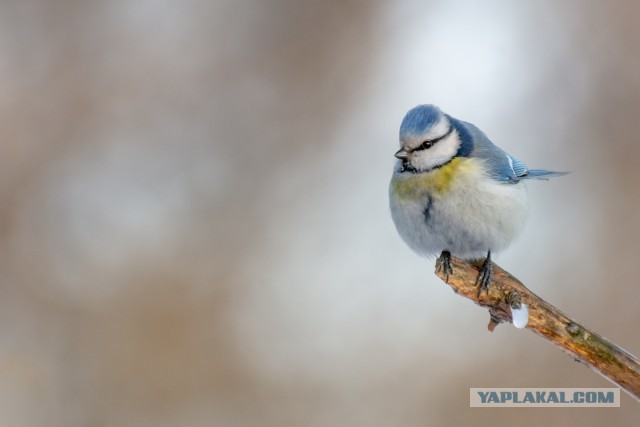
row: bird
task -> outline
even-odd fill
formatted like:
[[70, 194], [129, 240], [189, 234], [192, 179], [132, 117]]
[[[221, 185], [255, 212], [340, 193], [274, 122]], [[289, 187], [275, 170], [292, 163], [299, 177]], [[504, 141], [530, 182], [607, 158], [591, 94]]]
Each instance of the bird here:
[[539, 169], [529, 170], [525, 164], [496, 145], [476, 126], [448, 115], [434, 105], [426, 104], [417, 106], [406, 113], [399, 129], [399, 149], [395, 154], [396, 159], [389, 188], [389, 202], [392, 219], [400, 236], [411, 249], [420, 255], [437, 258], [436, 269], [445, 273], [447, 283], [452, 272], [451, 255], [467, 260], [480, 260], [482, 264], [476, 283], [479, 297], [483, 289], [487, 294], [492, 276], [491, 254], [506, 249], [524, 228], [528, 205], [525, 181], [533, 179], [546, 180], [568, 173]]

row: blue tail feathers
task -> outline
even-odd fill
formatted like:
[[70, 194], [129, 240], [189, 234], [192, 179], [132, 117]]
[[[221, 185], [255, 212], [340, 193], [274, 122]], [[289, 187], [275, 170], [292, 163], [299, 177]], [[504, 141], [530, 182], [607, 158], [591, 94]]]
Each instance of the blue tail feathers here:
[[530, 179], [547, 180], [550, 178], [557, 177], [569, 174], [571, 172], [563, 172], [544, 170], [528, 170], [526, 175], [519, 178], [524, 179]]

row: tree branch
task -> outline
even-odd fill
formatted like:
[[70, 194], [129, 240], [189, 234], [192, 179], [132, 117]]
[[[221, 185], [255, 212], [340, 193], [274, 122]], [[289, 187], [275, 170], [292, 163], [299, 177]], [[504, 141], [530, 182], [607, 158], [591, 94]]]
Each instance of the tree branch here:
[[[576, 360], [585, 364], [626, 391], [640, 402], [640, 360], [616, 345], [570, 318], [526, 288], [522, 283], [494, 263], [492, 282], [488, 292], [478, 295], [478, 288], [475, 284], [479, 271], [479, 265], [453, 257], [450, 262], [454, 272], [448, 277], [448, 285], [457, 293], [473, 301], [480, 306], [488, 308], [491, 316], [488, 330], [492, 331], [499, 323], [512, 321], [511, 307], [518, 308], [520, 303], [527, 305], [529, 310], [528, 323], [526, 328], [558, 346]], [[437, 276], [446, 281], [445, 273], [436, 271]]]

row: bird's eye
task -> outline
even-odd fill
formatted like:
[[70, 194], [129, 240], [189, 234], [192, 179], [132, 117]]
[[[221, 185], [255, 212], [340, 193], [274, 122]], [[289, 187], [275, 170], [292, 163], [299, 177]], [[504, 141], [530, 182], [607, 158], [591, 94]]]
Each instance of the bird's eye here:
[[424, 141], [418, 148], [418, 150], [424, 150], [429, 148], [432, 147], [433, 143], [433, 141], [427, 140], [428, 141]]

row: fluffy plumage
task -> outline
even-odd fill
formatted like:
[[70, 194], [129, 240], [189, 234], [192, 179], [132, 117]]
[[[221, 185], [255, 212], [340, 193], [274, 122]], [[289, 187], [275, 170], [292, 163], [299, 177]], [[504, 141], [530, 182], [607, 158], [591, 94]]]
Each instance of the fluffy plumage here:
[[390, 186], [390, 204], [393, 220], [400, 235], [412, 249], [423, 255], [434, 256], [445, 250], [466, 259], [483, 257], [489, 251], [499, 251], [506, 248], [521, 231], [526, 217], [527, 207], [526, 189], [523, 181], [530, 178], [543, 179], [564, 174], [545, 170], [528, 170], [524, 163], [493, 144], [483, 132], [472, 124], [453, 118], [432, 105], [421, 105], [409, 111], [403, 120], [400, 129], [400, 149], [396, 154], [397, 160]]

